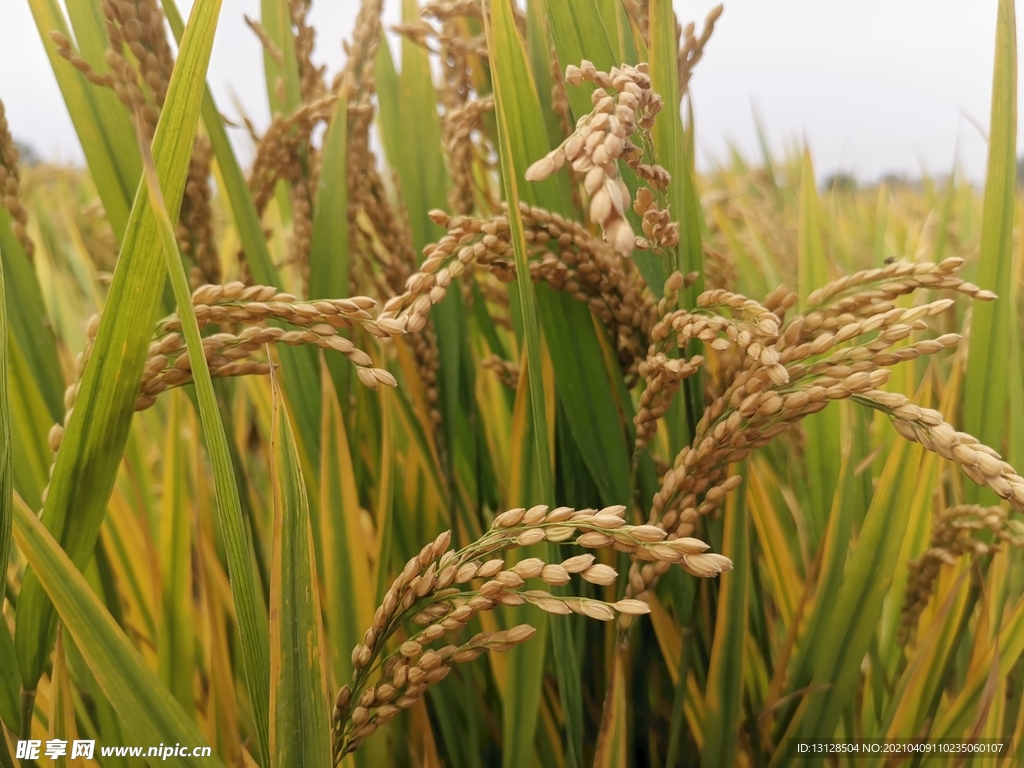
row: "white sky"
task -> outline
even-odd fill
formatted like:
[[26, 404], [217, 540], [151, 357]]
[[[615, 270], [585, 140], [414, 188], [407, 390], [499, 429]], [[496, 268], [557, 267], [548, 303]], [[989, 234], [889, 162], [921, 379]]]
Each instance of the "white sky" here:
[[[751, 158], [758, 156], [751, 106], [756, 104], [774, 148], [805, 137], [811, 147], [819, 177], [841, 169], [868, 181], [888, 172], [946, 174], [956, 160], [974, 181], [984, 178], [986, 143], [974, 122], [987, 131], [997, 0], [726, 0], [724, 13], [692, 82], [701, 166], [725, 155], [729, 141]], [[46, 159], [80, 161], [81, 151], [25, 0], [3, 0], [4, 24], [0, 25], [0, 91], [14, 136], [32, 144]], [[242, 21], [243, 13], [258, 18], [260, 0], [224, 0], [208, 78], [222, 111], [235, 115], [235, 96], [260, 128], [268, 119], [260, 45]], [[318, 31], [317, 59], [333, 73], [343, 62], [340, 40], [349, 36], [359, 4], [356, 0], [314, 0], [311, 17]], [[698, 30], [715, 0], [675, 0], [681, 21], [697, 20]], [[401, 0], [386, 0], [386, 23], [397, 23]], [[242, 137], [238, 138], [243, 162], [252, 156]], [[178, 0], [184, 13], [192, 0]]]

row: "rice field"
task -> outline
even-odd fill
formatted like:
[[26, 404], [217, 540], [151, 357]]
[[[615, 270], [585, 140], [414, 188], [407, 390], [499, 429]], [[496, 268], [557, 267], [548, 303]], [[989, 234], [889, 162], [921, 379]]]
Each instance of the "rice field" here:
[[[262, 134], [215, 102], [205, 83], [221, 0], [197, 0], [187, 20], [170, 0], [27, 0], [35, 22], [80, 141], [87, 169], [22, 163], [0, 101], [0, 716], [0, 767], [51, 764], [44, 750], [65, 743], [62, 765], [89, 765], [70, 745], [91, 740], [100, 766], [398, 767], [609, 768], [918, 765], [921, 752], [796, 754], [796, 743], [943, 740], [975, 751], [926, 757], [927, 765], [1014, 765], [1024, 740], [1024, 460], [1024, 369], [1019, 298], [1024, 258], [1016, 167], [1017, 64], [1013, 0], [1000, 0], [991, 86], [988, 170], [983, 190], [954, 175], [905, 184], [819, 186], [809, 150], [736, 154], [697, 174], [693, 136], [701, 116], [687, 96], [721, 9], [691, 25], [665, 0], [403, 1], [399, 52], [384, 42], [380, 0], [364, 0], [340, 72], [314, 62], [316, 35], [304, 0], [263, 0], [249, 26], [261, 42], [272, 121]], [[240, 166], [226, 128], [247, 124], [257, 150], [251, 167]], [[109, 749], [160, 746], [159, 759]]]

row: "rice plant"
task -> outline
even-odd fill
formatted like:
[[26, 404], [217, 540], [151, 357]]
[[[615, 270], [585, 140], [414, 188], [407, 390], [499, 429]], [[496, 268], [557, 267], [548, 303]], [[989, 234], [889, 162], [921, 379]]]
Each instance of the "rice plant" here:
[[[245, 21], [261, 42], [272, 123], [259, 135], [245, 115], [226, 115], [204, 84], [221, 0], [196, 0], [186, 24], [172, 0], [27, 0], [82, 146], [88, 169], [23, 165], [0, 110], [0, 600], [0, 766], [46, 764], [25, 746], [95, 741], [101, 766], [146, 765], [146, 748], [170, 765], [309, 766], [788, 766], [794, 739], [1022, 739], [1024, 735], [1024, 477], [1024, 409], [1018, 292], [1024, 267], [1015, 194], [1016, 50], [1013, 0], [1000, 0], [984, 196], [956, 176], [915, 186], [817, 189], [810, 153], [741, 158], [696, 174], [691, 83], [722, 9], [684, 28], [667, 0], [403, 1], [399, 61], [383, 38], [380, 0], [363, 0], [341, 72], [314, 62], [315, 39], [307, 0], [262, 0], [260, 18]], [[807, 765], [911, 764], [913, 756], [816, 754]], [[251, 168], [240, 167], [227, 126], [246, 125], [257, 150]], [[992, 756], [962, 755], [940, 763], [996, 764]]]

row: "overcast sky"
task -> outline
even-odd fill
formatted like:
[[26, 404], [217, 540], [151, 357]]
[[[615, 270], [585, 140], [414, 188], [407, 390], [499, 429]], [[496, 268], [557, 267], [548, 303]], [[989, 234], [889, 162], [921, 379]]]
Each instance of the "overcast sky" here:
[[[983, 179], [987, 146], [979, 128], [987, 132], [997, 0], [729, 0], [692, 82], [701, 167], [723, 157], [730, 141], [751, 157], [757, 156], [752, 107], [756, 105], [775, 149], [804, 138], [810, 143], [819, 177], [841, 169], [869, 181], [887, 173], [947, 173], [956, 159], [972, 180]], [[14, 135], [51, 160], [81, 160], [81, 151], [25, 0], [3, 0], [4, 24], [0, 25], [0, 91]], [[238, 102], [260, 128], [268, 118], [259, 42], [242, 22], [242, 14], [258, 17], [260, 0], [224, 0], [208, 78], [222, 111], [234, 116]], [[314, 0], [311, 17], [318, 31], [317, 61], [326, 63], [332, 75], [343, 62], [340, 40], [349, 36], [359, 4], [356, 0]], [[697, 20], [699, 27], [715, 0], [675, 0], [681, 21]], [[386, 0], [386, 23], [398, 22], [400, 0]], [[243, 159], [252, 158], [251, 150], [238, 135], [238, 146]], [[184, 12], [192, 0], [178, 0]]]

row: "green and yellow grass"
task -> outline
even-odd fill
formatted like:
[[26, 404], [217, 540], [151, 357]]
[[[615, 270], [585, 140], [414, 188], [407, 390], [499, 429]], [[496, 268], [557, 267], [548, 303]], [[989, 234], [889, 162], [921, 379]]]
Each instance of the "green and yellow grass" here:
[[[1015, 191], [1016, 51], [1013, 2], [1000, 1], [985, 193], [955, 179], [916, 186], [817, 189], [810, 154], [732, 160], [707, 175], [693, 172], [693, 113], [686, 89], [718, 15], [678, 32], [669, 1], [529, 0], [523, 13], [511, 0], [404, 3], [400, 66], [381, 42], [380, 2], [364, 1], [343, 71], [329, 74], [310, 60], [314, 37], [302, 0], [262, 0], [259, 23], [273, 122], [258, 140], [254, 167], [241, 170], [204, 79], [221, 2], [197, 0], [187, 26], [170, 0], [28, 0], [83, 147], [89, 170], [21, 166], [0, 113], [0, 572], [0, 728], [0, 766], [15, 766], [18, 739], [96, 739], [99, 745], [211, 745], [215, 758], [170, 758], [175, 765], [310, 766], [786, 766], [791, 738], [1024, 739], [1024, 525], [1024, 409], [1018, 295], [1024, 264]], [[854, 759], [816, 757], [808, 764], [853, 765]], [[131, 758], [100, 758], [104, 766], [136, 766]], [[164, 17], [181, 46], [165, 40]]]

